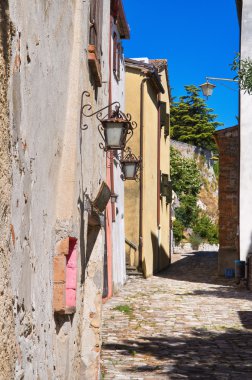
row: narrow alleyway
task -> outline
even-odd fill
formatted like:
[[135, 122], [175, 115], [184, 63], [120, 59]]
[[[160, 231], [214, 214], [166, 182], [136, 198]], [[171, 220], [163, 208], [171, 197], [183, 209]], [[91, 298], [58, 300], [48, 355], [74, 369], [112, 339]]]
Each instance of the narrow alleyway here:
[[104, 305], [103, 314], [103, 341], [102, 364], [102, 379], [125, 379], [130, 380], [151, 379], [155, 380], [168, 379], [221, 379], [252, 379], [252, 294], [242, 286], [237, 286], [233, 280], [217, 278], [217, 253], [209, 252], [194, 253], [180, 256], [174, 255], [175, 262], [165, 272], [146, 280], [136, 273], [131, 274], [126, 285], [118, 295]]

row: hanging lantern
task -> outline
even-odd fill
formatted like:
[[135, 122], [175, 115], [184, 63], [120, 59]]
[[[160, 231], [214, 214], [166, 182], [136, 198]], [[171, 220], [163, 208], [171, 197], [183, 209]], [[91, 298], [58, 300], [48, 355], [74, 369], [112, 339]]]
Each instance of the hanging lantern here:
[[123, 175], [123, 180], [138, 180], [138, 172], [140, 168], [141, 159], [136, 157], [131, 151], [132, 150], [128, 147], [125, 152], [127, 154], [120, 160], [120, 164]]
[[[133, 130], [137, 127], [137, 123], [131, 120], [131, 114], [124, 114], [120, 109], [120, 103], [116, 101], [98, 110], [99, 111], [92, 112], [92, 105], [88, 103], [82, 105], [81, 120], [81, 129], [85, 131], [88, 127], [88, 124], [83, 124], [82, 121], [83, 115], [85, 118], [89, 118], [95, 115], [99, 122], [98, 129], [101, 136], [104, 142], [99, 144], [100, 148], [104, 149], [104, 151], [115, 150], [122, 150], [125, 148], [126, 144], [133, 135]], [[82, 104], [83, 104], [84, 96], [90, 97], [90, 93], [88, 91], [84, 91], [82, 95]], [[107, 115], [103, 116], [103, 110], [110, 109]], [[112, 109], [113, 105], [115, 108], [113, 112]]]
[[[100, 119], [101, 123], [98, 127], [100, 133], [102, 137], [105, 144], [104, 149], [105, 151], [110, 150], [124, 150], [126, 143], [131, 137], [133, 133], [133, 128], [130, 121], [120, 110], [117, 106], [116, 109], [112, 114], [110, 118], [106, 119]], [[129, 138], [127, 139], [128, 134]]]
[[213, 90], [216, 86], [213, 84], [207, 81], [207, 82], [199, 86], [199, 88], [200, 86], [203, 93], [203, 95], [207, 97], [212, 95], [213, 91]]

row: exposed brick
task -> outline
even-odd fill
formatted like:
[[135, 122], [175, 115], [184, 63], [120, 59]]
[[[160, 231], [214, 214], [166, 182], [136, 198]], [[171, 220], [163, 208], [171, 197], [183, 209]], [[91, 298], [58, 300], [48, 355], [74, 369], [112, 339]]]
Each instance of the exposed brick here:
[[57, 255], [59, 256], [55, 256], [53, 260], [53, 271], [54, 275], [53, 278], [55, 283], [65, 283], [66, 279], [66, 257], [63, 255]]
[[53, 307], [55, 312], [62, 312], [62, 314], [65, 310], [65, 284], [63, 283], [54, 283], [53, 292]]
[[56, 255], [68, 255], [69, 251], [69, 237], [66, 238], [61, 240], [56, 243], [56, 247], [55, 251]]

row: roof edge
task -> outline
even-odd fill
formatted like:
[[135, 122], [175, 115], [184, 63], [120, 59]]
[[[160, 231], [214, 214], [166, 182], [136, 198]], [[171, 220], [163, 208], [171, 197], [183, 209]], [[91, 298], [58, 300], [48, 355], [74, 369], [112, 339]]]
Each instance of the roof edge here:
[[161, 82], [161, 79], [159, 75], [157, 70], [154, 65], [145, 63], [140, 61], [127, 58], [125, 58], [125, 63], [126, 67], [131, 67], [139, 69], [143, 74], [151, 79], [153, 84], [156, 88], [159, 93], [163, 93], [164, 95], [165, 91], [164, 88]]

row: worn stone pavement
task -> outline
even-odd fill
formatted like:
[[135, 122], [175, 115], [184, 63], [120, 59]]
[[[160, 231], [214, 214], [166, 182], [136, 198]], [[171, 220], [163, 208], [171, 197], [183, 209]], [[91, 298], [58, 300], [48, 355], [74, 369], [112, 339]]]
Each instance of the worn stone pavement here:
[[146, 280], [136, 273], [129, 276], [127, 283], [118, 295], [114, 297], [104, 305], [103, 314], [103, 343], [101, 373], [101, 379], [126, 379], [133, 380], [147, 379], [151, 380], [172, 379], [240, 379], [252, 379], [252, 293], [247, 290], [244, 285], [236, 285], [234, 279], [226, 279], [217, 277], [217, 253], [211, 252], [200, 252], [179, 256], [173, 254], [173, 264], [164, 272]]

